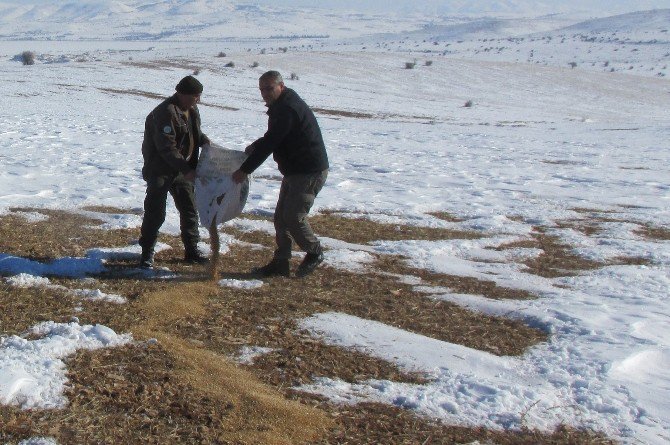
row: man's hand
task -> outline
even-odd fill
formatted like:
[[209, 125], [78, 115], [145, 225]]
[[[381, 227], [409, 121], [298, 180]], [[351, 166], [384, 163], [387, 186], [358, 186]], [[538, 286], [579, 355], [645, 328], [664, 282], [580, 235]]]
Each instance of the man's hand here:
[[248, 174], [238, 169], [233, 173], [232, 178], [234, 182], [238, 184], [241, 183], [247, 179], [248, 175]]
[[190, 170], [188, 173], [184, 174], [184, 178], [188, 181], [190, 182], [194, 182], [196, 177], [196, 171], [194, 170]]

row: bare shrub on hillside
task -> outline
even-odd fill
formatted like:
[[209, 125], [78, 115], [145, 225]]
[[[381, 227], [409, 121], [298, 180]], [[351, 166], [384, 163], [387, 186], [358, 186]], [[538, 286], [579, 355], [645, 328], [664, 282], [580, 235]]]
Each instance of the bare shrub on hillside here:
[[405, 62], [405, 69], [413, 69], [416, 65], [416, 61], [414, 62]]
[[234, 68], [235, 66], [234, 62], [231, 61], [229, 62], [224, 66], [230, 68]]
[[469, 108], [473, 106], [474, 104], [472, 100], [467, 100], [464, 105], [464, 107]]
[[34, 52], [30, 51], [25, 51], [21, 53], [20, 57], [19, 57], [23, 65], [34, 65], [36, 56]]
[[251, 66], [253, 68], [255, 68], [259, 66], [259, 63], [256, 61], [254, 61]]
[[299, 80], [299, 76], [295, 73], [293, 71], [290, 75], [290, 79], [293, 80]]
[[218, 57], [226, 57], [226, 53], [224, 52], [219, 52], [217, 56]]

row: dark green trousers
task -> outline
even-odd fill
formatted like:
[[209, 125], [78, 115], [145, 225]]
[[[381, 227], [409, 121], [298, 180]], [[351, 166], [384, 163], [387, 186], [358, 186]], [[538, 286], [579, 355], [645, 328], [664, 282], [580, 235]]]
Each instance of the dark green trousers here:
[[139, 243], [143, 250], [153, 250], [158, 237], [159, 230], [165, 220], [168, 193], [172, 196], [180, 217], [181, 238], [186, 250], [196, 249], [199, 239], [199, 221], [195, 203], [194, 188], [193, 183], [186, 181], [181, 173], [175, 176], [152, 176], [147, 179], [147, 188], [144, 203], [144, 214]]
[[317, 254], [321, 252], [321, 246], [308, 221], [307, 217], [316, 197], [322, 188], [327, 178], [328, 169], [318, 173], [291, 175], [283, 177], [278, 200], [275, 210], [274, 216], [275, 236], [277, 247], [274, 253], [274, 259], [291, 259], [293, 241], [306, 253]]

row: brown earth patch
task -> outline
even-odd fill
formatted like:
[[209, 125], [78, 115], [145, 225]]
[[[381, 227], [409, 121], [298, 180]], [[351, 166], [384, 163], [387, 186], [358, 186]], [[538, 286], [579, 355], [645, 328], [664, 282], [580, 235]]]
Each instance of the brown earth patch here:
[[649, 240], [656, 241], [665, 241], [670, 240], [670, 229], [663, 227], [656, 227], [648, 225], [643, 225], [640, 229], [635, 231], [635, 233]]
[[[145, 97], [158, 100], [165, 100], [168, 96], [160, 94], [138, 90], [133, 89], [129, 90], [125, 90], [109, 88], [97, 88], [101, 91], [106, 92], [111, 94], [136, 96]], [[209, 103], [207, 102], [199, 102], [199, 105], [212, 107], [232, 111], [239, 111], [239, 108], [232, 107]]]
[[542, 160], [541, 162], [546, 164], [555, 165], [581, 165], [584, 163], [580, 161], [564, 160]]
[[460, 222], [464, 221], [464, 219], [451, 214], [447, 212], [442, 211], [440, 212], [429, 212], [428, 214], [440, 219], [450, 222]]
[[98, 90], [108, 93], [118, 95], [127, 95], [144, 97], [152, 99], [161, 100], [165, 100], [168, 96], [161, 94], [154, 93], [140, 90], [133, 89], [129, 90], [116, 89], [112, 88], [104, 88], [98, 87]]
[[414, 121], [418, 120], [423, 121], [427, 121], [427, 123], [435, 123], [435, 118], [433, 117], [416, 115], [407, 115], [387, 113], [379, 113], [375, 114], [359, 112], [347, 110], [341, 110], [316, 107], [312, 107], [312, 109], [315, 113], [327, 116], [352, 118], [357, 119], [377, 119], [381, 120], [396, 119], [401, 119], [404, 121]]
[[199, 62], [192, 61], [185, 59], [158, 59], [144, 62], [128, 60], [130, 61], [120, 62], [123, 65], [148, 69], [162, 70], [165, 69], [176, 69], [194, 72], [201, 69]]
[[636, 170], [641, 171], [652, 170], [648, 167], [640, 166], [637, 167], [633, 166], [620, 166], [619, 168], [623, 170]]
[[590, 208], [580, 207], [577, 207], [569, 209], [571, 210], [578, 213], [593, 215], [603, 214], [614, 213], [618, 213], [614, 210], [607, 210]]
[[342, 110], [330, 109], [321, 108], [317, 107], [311, 107], [314, 113], [330, 116], [347, 117], [361, 119], [373, 119], [379, 117], [373, 114]]

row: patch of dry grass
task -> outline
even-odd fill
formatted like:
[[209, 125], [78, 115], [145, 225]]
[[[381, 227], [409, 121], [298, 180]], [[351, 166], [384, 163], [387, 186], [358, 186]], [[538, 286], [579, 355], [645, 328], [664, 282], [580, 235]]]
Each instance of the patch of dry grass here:
[[377, 119], [381, 120], [396, 119], [400, 119], [404, 121], [413, 121], [417, 120], [432, 123], [435, 121], [434, 117], [415, 115], [408, 115], [385, 113], [374, 114], [344, 110], [330, 109], [326, 108], [312, 107], [312, 110], [317, 114], [334, 117], [337, 118], [342, 117], [358, 119]]
[[448, 288], [457, 293], [480, 295], [495, 299], [534, 299], [536, 296], [526, 291], [518, 289], [512, 289], [499, 286], [493, 281], [481, 280], [471, 277], [465, 277], [434, 272], [423, 269], [417, 269], [409, 266], [405, 263], [403, 258], [394, 256], [386, 256], [380, 258], [377, 262], [376, 266], [381, 270], [388, 273], [403, 275], [409, 275], [419, 277], [428, 285], [443, 287]]
[[[624, 257], [614, 258], [607, 262], [599, 262], [581, 257], [575, 253], [571, 247], [561, 242], [558, 237], [546, 234], [545, 229], [537, 227], [532, 235], [533, 239], [527, 246], [541, 249], [542, 253], [537, 257], [525, 261], [524, 264], [528, 267], [526, 272], [549, 278], [576, 275], [581, 272], [600, 268], [612, 265], [639, 265], [648, 264], [648, 259], [636, 257]], [[598, 231], [583, 231], [586, 236], [597, 234]], [[498, 247], [502, 249], [514, 245], [510, 245]]]
[[[430, 299], [388, 273], [419, 276], [428, 283], [498, 298], [528, 298], [532, 296], [484, 282], [434, 274], [409, 268], [396, 258], [381, 258], [368, 274], [357, 274], [324, 267], [304, 279], [275, 278], [256, 290], [228, 289], [212, 282], [205, 266], [188, 266], [181, 261], [182, 251], [178, 237], [160, 237], [175, 248], [159, 253], [157, 261], [179, 274], [180, 279], [170, 282], [148, 279], [126, 274], [135, 265], [123, 260], [108, 265], [108, 272], [87, 281], [53, 278], [54, 283], [70, 288], [92, 287], [128, 297], [128, 304], [117, 305], [80, 301], [64, 292], [40, 288], [20, 289], [1, 284], [0, 293], [3, 305], [0, 321], [3, 334], [18, 333], [42, 320], [67, 321], [75, 312], [81, 323], [102, 323], [120, 332], [132, 332], [136, 340], [158, 339], [158, 343], [78, 353], [68, 359], [70, 405], [62, 410], [23, 410], [0, 406], [0, 442], [14, 442], [32, 436], [54, 436], [59, 443], [113, 443], [284, 444], [463, 443], [486, 439], [499, 443], [611, 443], [594, 434], [563, 429], [551, 434], [526, 431], [499, 433], [480, 428], [449, 427], [391, 406], [366, 404], [350, 407], [333, 405], [289, 388], [310, 381], [316, 376], [328, 376], [353, 382], [373, 378], [416, 383], [426, 382], [424, 376], [401, 371], [394, 364], [348, 349], [327, 345], [298, 327], [298, 320], [318, 312], [337, 311], [377, 321], [428, 336], [500, 354], [518, 354], [537, 342], [546, 340], [546, 334], [515, 321], [472, 313], [454, 305]], [[91, 247], [127, 245], [129, 238], [137, 238], [137, 231], [103, 231], [85, 228], [97, 221], [64, 212], [38, 210], [50, 216], [48, 221], [30, 222], [16, 215], [0, 216], [0, 251], [39, 258], [79, 255]], [[348, 219], [333, 215], [321, 215], [313, 223], [318, 233], [352, 242], [367, 242], [378, 239], [439, 239], [465, 236], [459, 233], [382, 225], [365, 219]], [[265, 262], [272, 253], [273, 237], [260, 232], [245, 233], [226, 228], [244, 240], [265, 246], [263, 250], [235, 244], [220, 260], [221, 278], [248, 278], [251, 267]], [[266, 346], [274, 349], [248, 366], [234, 365], [224, 357], [237, 353], [242, 345]], [[122, 213], [118, 208], [88, 208], [92, 211]]]
[[52, 320], [59, 322], [67, 322], [71, 319], [76, 302], [74, 298], [67, 296], [65, 292], [49, 290], [42, 288], [19, 288], [0, 282], [0, 335], [16, 335], [20, 334], [30, 327], [40, 322]]
[[362, 214], [360, 218], [346, 218], [335, 213], [327, 213], [310, 217], [310, 223], [318, 234], [354, 243], [363, 244], [378, 240], [430, 240], [465, 239], [477, 239], [483, 237], [479, 232], [415, 226], [396, 224], [383, 224], [367, 219]]
[[31, 209], [15, 208], [11, 211], [37, 212], [46, 215], [48, 219], [28, 223], [22, 216], [14, 214], [3, 215], [0, 219], [0, 252], [25, 257], [30, 259], [44, 262], [63, 257], [81, 257], [85, 255], [87, 250], [94, 247], [111, 247], [127, 245], [139, 237], [139, 229], [128, 230], [106, 231], [97, 229], [91, 226], [100, 225], [101, 221], [83, 216], [79, 214], [57, 210], [47, 209]]
[[660, 227], [656, 227], [649, 225], [643, 225], [640, 229], [635, 231], [635, 233], [649, 240], [656, 241], [665, 241], [670, 240], [670, 228]]
[[[132, 89], [130, 90], [107, 88], [98, 88], [99, 90], [110, 94], [119, 95], [124, 95], [137, 96], [144, 97], [161, 101], [166, 99], [168, 96], [155, 93], [139, 90]], [[206, 102], [198, 102], [202, 106], [207, 106], [211, 107], [218, 108], [230, 111], [239, 111], [239, 108], [214, 104]]]
[[82, 210], [93, 212], [103, 213], [110, 214], [132, 214], [141, 215], [143, 211], [135, 209], [125, 209], [109, 206], [91, 205], [82, 207]]
[[[310, 445], [378, 444], [409, 445], [451, 445], [462, 444], [531, 445], [615, 445], [615, 441], [595, 433], [560, 427], [553, 433], [541, 433], [537, 431], [526, 429], [519, 431], [494, 431], [478, 427], [472, 428], [446, 425], [427, 419], [418, 418], [406, 410], [373, 403], [365, 403], [352, 406], [338, 406], [334, 419], [337, 423], [335, 430], [327, 437]], [[329, 411], [327, 402], [321, 402], [320, 406]], [[314, 397], [315, 403], [320, 403]]]
[[122, 65], [137, 67], [142, 68], [159, 70], [168, 69], [176, 69], [193, 72], [197, 70], [201, 69], [201, 63], [182, 58], [175, 58], [170, 60], [162, 59], [158, 59], [150, 61], [136, 61], [130, 60], [122, 63]]
[[532, 234], [533, 239], [536, 243], [535, 247], [543, 251], [538, 257], [524, 261], [528, 272], [544, 277], [549, 278], [574, 275], [582, 271], [596, 269], [604, 266], [604, 264], [583, 258], [575, 254], [570, 247], [561, 242], [558, 237], [546, 234], [544, 229], [540, 228], [536, 228], [536, 232]]
[[[205, 390], [182, 375], [183, 363], [161, 346], [137, 346], [80, 352], [68, 360], [70, 384], [67, 393], [69, 404], [66, 409], [24, 411], [10, 407], [0, 407], [0, 439], [3, 443], [35, 436], [52, 436], [61, 444], [157, 444], [174, 443], [197, 444], [253, 444], [286, 445], [304, 443], [324, 434], [329, 422], [319, 423], [323, 420], [316, 409], [275, 396], [275, 400], [268, 399], [269, 388], [248, 386], [240, 396], [240, 388], [230, 389], [228, 394]], [[206, 366], [202, 377], [216, 381], [230, 376], [207, 373]], [[246, 380], [231, 380], [227, 386], [242, 386]], [[282, 411], [281, 406], [295, 408], [290, 414]]]
[[464, 221], [464, 219], [456, 216], [447, 212], [441, 211], [439, 212], [431, 212], [427, 213], [439, 219], [441, 219], [450, 222], [460, 222]]

